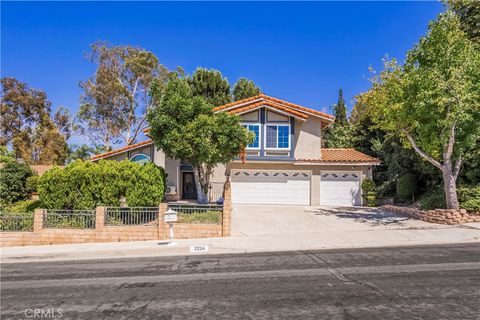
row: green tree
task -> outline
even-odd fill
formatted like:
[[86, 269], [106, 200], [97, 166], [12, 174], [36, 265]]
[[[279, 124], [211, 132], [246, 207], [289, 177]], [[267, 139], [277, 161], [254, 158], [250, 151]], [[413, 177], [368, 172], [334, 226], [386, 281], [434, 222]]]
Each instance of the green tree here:
[[97, 42], [91, 45], [92, 51], [86, 58], [97, 65], [95, 75], [80, 84], [82, 90], [80, 110], [77, 117], [81, 125], [81, 131], [89, 135], [94, 142], [102, 141], [106, 150], [111, 149], [112, 145], [121, 142], [128, 145], [134, 143], [138, 135], [145, 126], [147, 110], [151, 107], [151, 102], [149, 91], [152, 84], [156, 83], [158, 88], [162, 87], [168, 79], [168, 72], [153, 53], [140, 48], [129, 46], [111, 46], [102, 42]]
[[85, 144], [78, 145], [76, 144], [71, 144], [73, 145], [69, 145], [68, 152], [67, 163], [69, 163], [79, 159], [83, 160], [87, 160], [92, 156], [103, 151], [102, 149], [97, 147], [98, 148]]
[[191, 77], [187, 78], [191, 86], [191, 91], [194, 96], [201, 96], [205, 98], [208, 103], [214, 106], [219, 106], [231, 102], [232, 98], [230, 91], [230, 85], [227, 79], [223, 77], [220, 71], [212, 69], [197, 68]]
[[35, 174], [28, 165], [12, 161], [6, 161], [0, 169], [0, 208], [10, 205], [18, 201], [27, 200], [30, 196], [30, 192], [27, 186], [27, 179]]
[[349, 125], [347, 117], [347, 111], [345, 101], [343, 95], [343, 91], [340, 87], [339, 92], [338, 101], [336, 105], [334, 106], [335, 124], [337, 126], [347, 126]]
[[372, 109], [371, 114], [377, 127], [391, 133], [398, 133], [400, 137], [407, 147], [412, 147], [418, 155], [440, 170], [442, 174], [447, 208], [459, 209], [459, 205], [456, 190], [456, 183], [465, 154], [479, 147], [474, 144], [480, 134], [480, 66], [480, 53], [460, 28], [459, 19], [450, 12], [446, 12], [430, 23], [428, 34], [411, 50], [407, 54], [407, 60], [403, 66], [398, 65], [395, 60], [385, 62], [385, 70], [373, 79], [373, 87], [362, 97]]
[[59, 130], [68, 133], [70, 121], [68, 113], [65, 108], [61, 108], [57, 111], [55, 120], [51, 116], [51, 104], [48, 100], [45, 92], [29, 88], [27, 84], [19, 81], [13, 78], [1, 78], [2, 89], [1, 110], [2, 120], [0, 125], [2, 134], [0, 141], [0, 145], [5, 146], [11, 146], [15, 152], [16, 156], [31, 164], [61, 164], [65, 161], [67, 147], [66, 142], [67, 137]]
[[255, 85], [255, 83], [251, 80], [249, 80], [245, 78], [240, 78], [235, 84], [233, 90], [233, 97], [234, 101], [236, 101], [248, 98], [254, 96], [258, 95], [261, 93], [261, 89]]
[[193, 166], [195, 179], [197, 187], [197, 202], [206, 204], [210, 177], [216, 165], [228, 163], [237, 156], [244, 147], [253, 140], [253, 136], [239, 124], [239, 116], [229, 115], [225, 112], [217, 113], [212, 112], [213, 107], [205, 98], [194, 94], [188, 79], [175, 79], [168, 83], [164, 93], [156, 90], [152, 90], [153, 97], [156, 102], [155, 106], [148, 114], [148, 121], [150, 125], [150, 135], [158, 148], [163, 150], [167, 156], [173, 158], [188, 162]]
[[339, 89], [338, 103], [333, 106], [333, 110], [335, 117], [335, 119], [333, 123], [322, 131], [322, 140], [325, 147], [332, 148], [348, 148], [353, 146], [352, 138], [352, 128], [349, 123], [347, 117], [346, 113], [347, 113], [342, 89]]
[[459, 17], [460, 21], [460, 25], [461, 29], [465, 32], [470, 39], [480, 45], [480, 1], [476, 0], [446, 0], [445, 2], [450, 9]]

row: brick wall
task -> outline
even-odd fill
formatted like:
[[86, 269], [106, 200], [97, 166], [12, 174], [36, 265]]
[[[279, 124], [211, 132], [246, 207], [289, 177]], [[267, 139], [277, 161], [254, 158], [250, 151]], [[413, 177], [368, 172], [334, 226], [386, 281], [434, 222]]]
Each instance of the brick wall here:
[[[159, 222], [152, 225], [140, 226], [104, 226], [105, 207], [96, 207], [95, 229], [47, 229], [43, 228], [43, 219], [44, 209], [37, 209], [34, 214], [33, 232], [0, 232], [0, 243], [1, 247], [16, 246], [61, 244], [76, 243], [109, 242], [136, 241], [151, 240], [167, 240], [169, 237], [169, 225], [163, 221], [163, 215], [168, 208], [168, 204], [162, 203], [159, 207]], [[225, 201], [225, 207], [223, 215], [223, 224], [197, 224], [193, 223], [189, 224], [179, 223], [174, 223], [174, 235], [175, 239], [182, 239], [215, 237], [230, 236], [231, 211], [230, 200]], [[225, 198], [230, 197], [229, 192]]]
[[425, 221], [431, 223], [446, 224], [450, 225], [457, 224], [472, 222], [480, 222], [480, 213], [469, 213], [463, 209], [458, 210], [448, 209], [421, 210], [414, 208], [402, 207], [390, 205], [386, 205], [381, 207], [388, 211], [402, 214]]

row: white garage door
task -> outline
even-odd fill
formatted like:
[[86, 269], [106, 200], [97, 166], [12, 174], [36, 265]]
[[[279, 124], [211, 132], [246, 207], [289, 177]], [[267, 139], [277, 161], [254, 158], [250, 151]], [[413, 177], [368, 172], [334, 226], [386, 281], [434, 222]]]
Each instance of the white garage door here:
[[329, 205], [348, 206], [361, 205], [361, 199], [360, 186], [361, 174], [358, 172], [321, 172], [320, 193], [320, 205]]
[[311, 175], [310, 171], [294, 171], [280, 170], [276, 171], [270, 170], [232, 170], [231, 181], [232, 199], [232, 203], [241, 204], [277, 204], [300, 205], [310, 205], [310, 181]]

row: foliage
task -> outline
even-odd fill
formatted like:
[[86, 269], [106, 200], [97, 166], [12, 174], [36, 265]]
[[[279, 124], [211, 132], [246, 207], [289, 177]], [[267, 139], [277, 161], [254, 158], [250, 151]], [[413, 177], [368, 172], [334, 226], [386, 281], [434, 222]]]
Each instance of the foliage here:
[[377, 193], [373, 191], [369, 191], [371, 192], [368, 192], [365, 198], [367, 202], [367, 206], [371, 207], [375, 207], [376, 205]]
[[37, 192], [37, 188], [39, 177], [37, 174], [34, 174], [26, 179], [26, 189], [29, 193], [36, 192]]
[[361, 187], [364, 194], [368, 194], [368, 192], [372, 192], [375, 191], [375, 185], [374, 181], [368, 178], [364, 179], [363, 179]]
[[420, 209], [423, 210], [439, 209], [444, 208], [446, 207], [444, 191], [440, 188], [435, 188], [426, 193], [420, 200]]
[[78, 159], [85, 160], [89, 159], [92, 156], [103, 151], [105, 151], [100, 147], [95, 147], [85, 144], [79, 145], [73, 144], [68, 146], [68, 154], [66, 162], [69, 163], [74, 161]]
[[206, 195], [208, 191], [209, 180], [215, 166], [220, 163], [226, 164], [236, 157], [244, 146], [253, 141], [253, 136], [239, 124], [239, 117], [222, 112], [217, 114], [212, 111], [213, 106], [206, 101], [203, 97], [194, 95], [188, 79], [173, 79], [167, 85], [164, 93], [151, 91], [156, 102], [155, 107], [148, 114], [148, 121], [151, 127], [149, 134], [155, 142], [156, 147], [162, 149], [168, 157], [182, 160], [191, 164], [194, 169], [195, 181], [197, 185], [198, 201], [202, 203], [207, 201]]
[[0, 207], [7, 206], [19, 201], [28, 199], [31, 196], [26, 184], [28, 178], [34, 175], [34, 173], [28, 165], [12, 161], [4, 163], [2, 168], [0, 168]]
[[375, 184], [371, 179], [365, 178], [367, 179], [363, 179], [361, 187], [363, 196], [366, 201], [367, 206], [372, 207], [376, 205], [376, 200], [377, 194]]
[[0, 213], [0, 231], [17, 231], [22, 232], [29, 231], [33, 231], [33, 213], [16, 213], [12, 214], [8, 213]]
[[0, 146], [0, 163], [12, 162], [15, 161], [15, 156], [14, 152], [9, 150], [6, 146]]
[[[27, 84], [19, 81], [13, 78], [1, 78], [2, 94], [0, 112], [2, 115], [2, 120], [0, 126], [1, 135], [0, 140], [0, 145], [5, 146], [12, 146], [17, 156], [23, 159], [26, 163], [35, 164], [62, 164], [66, 156], [66, 137], [61, 131], [68, 132], [69, 121], [68, 120], [69, 115], [62, 108], [57, 113], [58, 124], [50, 117], [51, 109], [51, 103], [47, 99], [45, 92], [29, 88]], [[63, 126], [58, 128], [57, 124]]]
[[8, 206], [3, 209], [4, 212], [11, 213], [29, 213], [34, 212], [34, 210], [41, 207], [41, 201], [39, 200], [34, 200], [28, 199], [30, 200], [25, 200], [19, 201]]
[[230, 91], [230, 85], [227, 79], [223, 77], [219, 70], [198, 68], [188, 80], [191, 86], [192, 95], [204, 97], [209, 104], [213, 106], [219, 106], [231, 102], [232, 98]]
[[390, 134], [398, 134], [405, 147], [412, 147], [424, 159], [440, 169], [443, 175], [448, 208], [459, 208], [455, 190], [455, 183], [464, 155], [473, 147], [477, 147], [473, 143], [480, 134], [480, 128], [477, 124], [480, 119], [480, 53], [460, 29], [458, 18], [447, 11], [430, 24], [428, 33], [407, 55], [406, 63], [400, 67], [394, 59], [386, 62], [385, 69], [380, 75], [373, 78], [373, 86], [361, 99], [363, 103], [372, 109], [370, 113], [376, 126]]
[[119, 206], [121, 199], [125, 197], [127, 206], [157, 206], [162, 200], [164, 193], [164, 172], [152, 163], [141, 165], [126, 160], [121, 162], [104, 160], [95, 163], [88, 161], [77, 160], [67, 166], [63, 170], [57, 167], [46, 172], [39, 180], [38, 189], [42, 203], [46, 209], [72, 209], [79, 210], [92, 209], [98, 205], [113, 206]]
[[445, 0], [446, 3], [455, 14], [459, 17], [461, 29], [467, 34], [470, 39], [480, 45], [480, 28], [479, 24], [480, 20], [480, 2], [477, 0]]
[[342, 89], [339, 89], [339, 95], [337, 104], [333, 106], [333, 110], [335, 117], [335, 121], [328, 127], [321, 132], [323, 136], [322, 140], [326, 148], [347, 148], [352, 147], [353, 143], [353, 129], [349, 123], [347, 119], [346, 112], [347, 112]]
[[169, 73], [153, 53], [140, 48], [129, 46], [111, 46], [102, 42], [97, 42], [91, 45], [92, 52], [86, 57], [97, 66], [95, 75], [80, 84], [82, 90], [80, 111], [77, 115], [83, 132], [87, 133], [95, 143], [101, 141], [107, 151], [116, 143], [120, 141], [128, 145], [134, 143], [138, 135], [145, 126], [146, 112], [151, 106], [151, 100], [149, 94], [150, 88], [154, 84], [159, 88], [163, 87], [168, 78]]
[[412, 200], [414, 195], [415, 195], [416, 189], [416, 176], [410, 173], [408, 173], [398, 178], [396, 186], [396, 198], [401, 201], [408, 201]]
[[480, 185], [475, 185], [477, 186], [470, 186], [472, 187], [464, 186], [458, 188], [458, 192], [460, 204], [460, 207], [470, 212], [480, 212]]
[[240, 78], [235, 84], [233, 90], [233, 97], [234, 101], [236, 101], [248, 98], [254, 96], [258, 95], [261, 93], [261, 89], [255, 85], [255, 83], [251, 80], [249, 80], [245, 78]]
[[220, 224], [221, 222], [222, 212], [218, 211], [207, 211], [203, 212], [195, 212], [187, 214], [185, 213], [178, 213], [177, 216], [177, 223], [205, 223]]

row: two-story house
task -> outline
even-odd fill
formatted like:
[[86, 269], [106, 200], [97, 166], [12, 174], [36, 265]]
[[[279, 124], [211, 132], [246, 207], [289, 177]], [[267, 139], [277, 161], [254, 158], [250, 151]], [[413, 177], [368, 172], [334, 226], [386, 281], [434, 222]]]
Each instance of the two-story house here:
[[[256, 96], [214, 108], [215, 112], [226, 112], [239, 115], [243, 126], [255, 133], [255, 141], [246, 147], [246, 160], [235, 159], [228, 166], [218, 165], [212, 177], [212, 191], [210, 200], [214, 201], [220, 196], [225, 180], [231, 179], [232, 203], [299, 205], [311, 206], [322, 205], [353, 206], [362, 204], [361, 187], [362, 178], [371, 177], [372, 166], [379, 164], [379, 160], [352, 149], [322, 149], [321, 130], [333, 122], [334, 117], [325, 113], [261, 94]], [[196, 199], [196, 193], [193, 173], [190, 165], [176, 159], [170, 159], [160, 150], [156, 149], [152, 140], [148, 140], [92, 157], [93, 162], [101, 159], [118, 160], [128, 159], [141, 162], [150, 161], [165, 168], [168, 175], [167, 183], [169, 187], [168, 198], [173, 200], [188, 199]]]

